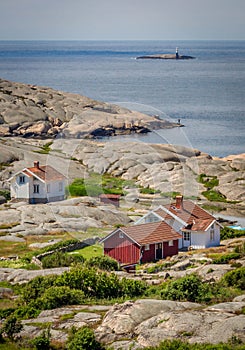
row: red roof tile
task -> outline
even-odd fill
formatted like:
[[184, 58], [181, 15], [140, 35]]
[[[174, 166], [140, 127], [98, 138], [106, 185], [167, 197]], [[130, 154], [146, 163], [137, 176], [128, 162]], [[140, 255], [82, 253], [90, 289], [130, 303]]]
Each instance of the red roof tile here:
[[[194, 231], [205, 231], [215, 219], [213, 216], [199, 206], [192, 202], [193, 201], [184, 200], [180, 209], [176, 208], [174, 204], [167, 205], [163, 206], [171, 213], [179, 218], [187, 224], [186, 228], [190, 229]], [[170, 214], [166, 213], [163, 209], [159, 209], [155, 212], [164, 219], [168, 219], [172, 218]]]
[[26, 170], [22, 172], [26, 173], [29, 176], [33, 176], [32, 174], [36, 175], [38, 177], [44, 181], [47, 182], [58, 180], [64, 180], [65, 176], [63, 175], [52, 167], [48, 165], [44, 166], [34, 167], [26, 168]]
[[140, 245], [144, 244], [148, 244], [161, 242], [179, 239], [183, 237], [173, 229], [165, 222], [160, 222], [150, 223], [125, 227], [120, 228], [130, 237]]

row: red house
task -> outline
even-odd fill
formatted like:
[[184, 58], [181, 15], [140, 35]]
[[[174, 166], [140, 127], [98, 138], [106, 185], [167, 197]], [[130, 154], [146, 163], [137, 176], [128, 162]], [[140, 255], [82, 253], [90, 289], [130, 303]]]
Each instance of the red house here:
[[120, 264], [127, 265], [135, 265], [139, 263], [145, 263], [154, 261], [178, 254], [178, 240], [183, 237], [178, 233], [164, 221], [160, 222], [157, 222], [118, 228], [105, 237], [101, 242], [104, 243], [104, 254], [105, 254], [117, 260]]

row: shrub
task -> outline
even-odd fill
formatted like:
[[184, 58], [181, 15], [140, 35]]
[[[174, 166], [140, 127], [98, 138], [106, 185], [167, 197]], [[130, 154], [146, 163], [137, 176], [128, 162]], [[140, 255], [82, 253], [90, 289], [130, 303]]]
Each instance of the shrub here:
[[223, 281], [225, 282], [227, 286], [230, 286], [239, 288], [243, 290], [245, 290], [245, 267], [240, 267], [235, 270], [227, 272], [223, 277]]
[[111, 271], [118, 271], [119, 267], [118, 262], [114, 259], [108, 256], [95, 256], [97, 257], [93, 257], [86, 261], [86, 266], [91, 267], [96, 267], [102, 270]]
[[221, 240], [235, 238], [241, 237], [245, 235], [245, 231], [243, 230], [238, 230], [228, 227], [223, 227], [225, 228], [221, 228], [220, 233], [220, 238]]
[[229, 263], [229, 261], [234, 259], [238, 259], [242, 256], [240, 255], [242, 254], [238, 253], [233, 252], [235, 253], [230, 253], [221, 255], [215, 259], [213, 260], [213, 264], [225, 264]]
[[166, 299], [183, 301], [187, 300], [188, 301], [194, 302], [207, 301], [211, 298], [209, 289], [208, 285], [204, 284], [200, 278], [193, 274], [175, 280], [168, 283], [166, 288], [161, 293], [161, 297]]
[[67, 305], [81, 304], [83, 302], [84, 298], [84, 294], [82, 291], [78, 290], [73, 290], [71, 289], [67, 286], [55, 286], [57, 287], [52, 287], [46, 290], [43, 294], [39, 301], [42, 306], [43, 309], [52, 309], [60, 307]]
[[55, 276], [37, 276], [25, 285], [22, 290], [22, 297], [25, 302], [28, 303], [31, 301], [35, 300], [39, 297], [49, 288], [54, 285], [54, 281], [55, 282], [57, 277]]
[[74, 263], [82, 263], [84, 262], [84, 258], [80, 255], [69, 255], [66, 253], [59, 252], [55, 252], [55, 253], [49, 255], [42, 258], [42, 264], [43, 268], [47, 268], [64, 267], [69, 266]]
[[96, 340], [94, 334], [92, 330], [86, 326], [80, 329], [69, 337], [67, 345], [67, 349], [70, 350], [102, 350], [105, 348], [97, 341]]
[[23, 327], [21, 323], [17, 320], [16, 316], [12, 315], [10, 315], [4, 322], [1, 330], [3, 334], [7, 334], [6, 335], [9, 339], [13, 340], [15, 334], [19, 333], [22, 329]]
[[32, 341], [32, 343], [35, 347], [36, 350], [49, 350], [50, 348], [50, 329], [46, 329], [48, 330], [44, 330], [40, 335], [35, 337]]

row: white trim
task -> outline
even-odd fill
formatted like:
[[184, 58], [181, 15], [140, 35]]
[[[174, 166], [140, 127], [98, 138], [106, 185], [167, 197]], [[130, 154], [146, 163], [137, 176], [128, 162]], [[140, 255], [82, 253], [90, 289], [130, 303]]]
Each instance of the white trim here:
[[206, 232], [216, 221], [215, 218], [204, 231]]
[[36, 174], [32, 172], [28, 169], [26, 169], [31, 175], [40, 181], [44, 183], [45, 183], [47, 182], [36, 175]]
[[156, 216], [156, 217], [160, 219], [160, 221], [164, 221], [164, 218], [155, 212], [156, 211], [159, 209], [162, 209], [162, 206], [161, 205], [157, 207], [157, 208], [150, 211], [143, 216], [134, 223], [134, 225], [138, 225], [138, 222], [142, 221], [144, 219], [149, 215], [152, 214]]
[[140, 244], [127, 234], [122, 228], [119, 228], [113, 231], [108, 235], [102, 239], [101, 238], [100, 243], [104, 243], [104, 241], [105, 241], [109, 238], [115, 234], [119, 231], [120, 231], [128, 238], [135, 243], [140, 247], [143, 245]]
[[174, 218], [176, 220], [180, 222], [183, 226], [187, 226], [187, 223], [181, 219], [176, 215], [174, 214], [170, 211], [164, 207], [162, 206], [160, 206], [161, 208], [162, 209], [168, 214]]

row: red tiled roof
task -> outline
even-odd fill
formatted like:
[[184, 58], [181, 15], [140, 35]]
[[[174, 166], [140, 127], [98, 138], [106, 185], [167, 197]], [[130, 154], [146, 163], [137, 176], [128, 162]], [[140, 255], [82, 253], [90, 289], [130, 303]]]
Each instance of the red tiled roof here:
[[[183, 200], [182, 204], [180, 208], [181, 209], [176, 208], [174, 204], [167, 205], [163, 206], [170, 212], [182, 220], [187, 224], [186, 228], [190, 229], [193, 231], [205, 231], [215, 219], [213, 216], [199, 206], [192, 202], [193, 201]], [[172, 218], [170, 214], [166, 213], [163, 209], [159, 209], [155, 211], [157, 212], [156, 213], [165, 219], [169, 219]]]
[[165, 222], [160, 222], [150, 223], [125, 227], [120, 228], [130, 237], [140, 245], [144, 244], [148, 244], [161, 242], [179, 239], [183, 236], [178, 233]]
[[23, 171], [26, 175], [31, 176], [33, 176], [32, 173], [44, 181], [47, 182], [58, 180], [62, 180], [66, 177], [52, 167], [48, 165], [45, 166], [33, 167], [27, 168]]

